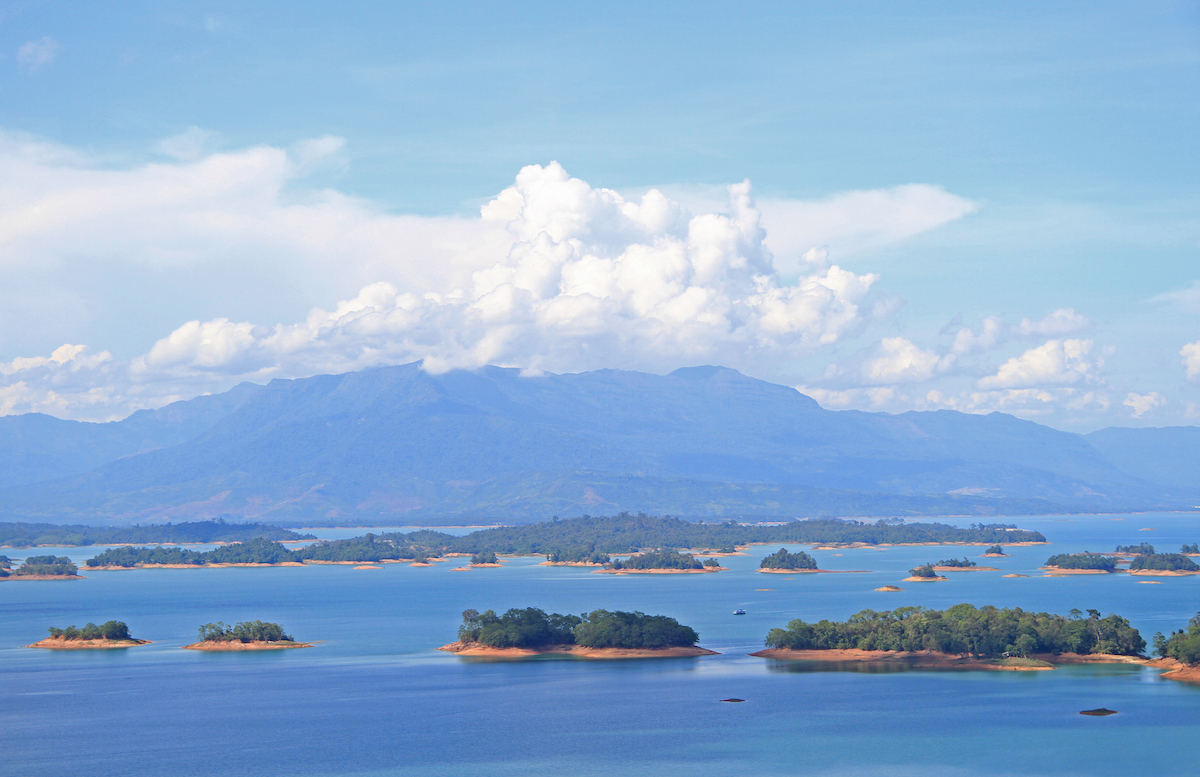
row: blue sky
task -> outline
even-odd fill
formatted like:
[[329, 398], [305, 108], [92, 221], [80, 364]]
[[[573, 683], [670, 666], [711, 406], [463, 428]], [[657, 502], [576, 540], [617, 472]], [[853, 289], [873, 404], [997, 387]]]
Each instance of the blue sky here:
[[[0, 2], [0, 364], [0, 410], [100, 419], [236, 383], [425, 358], [439, 370], [491, 361], [550, 372], [615, 367], [662, 371], [714, 360], [811, 393], [830, 408], [1004, 410], [1067, 429], [1200, 423], [1200, 340], [1200, 196], [1196, 185], [1200, 66], [1200, 9], [1193, 3], [953, 3], [603, 4], [163, 3], [84, 4]], [[652, 221], [642, 195], [654, 188], [679, 205], [682, 220]], [[725, 187], [749, 179], [758, 219], [738, 212]], [[524, 204], [479, 219], [480, 210], [507, 189]], [[700, 265], [717, 249], [730, 251], [718, 275]], [[555, 247], [531, 260], [539, 228]], [[705, 214], [726, 218], [717, 235]]]

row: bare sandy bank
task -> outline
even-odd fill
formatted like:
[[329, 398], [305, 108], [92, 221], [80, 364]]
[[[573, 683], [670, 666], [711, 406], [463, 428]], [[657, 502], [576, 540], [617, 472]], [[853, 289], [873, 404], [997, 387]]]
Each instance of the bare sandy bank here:
[[1175, 659], [1169, 658], [1158, 658], [1146, 662], [1150, 667], [1165, 669], [1161, 678], [1193, 683], [1200, 683], [1200, 666], [1190, 666]]
[[1129, 570], [1128, 574], [1136, 576], [1173, 577], [1178, 576], [1189, 576], [1200, 575], [1200, 570], [1196, 571], [1176, 570], [1161, 570], [1140, 569], [1136, 570]]
[[263, 641], [241, 642], [236, 640], [228, 642], [209, 641], [194, 643], [183, 647], [182, 649], [221, 652], [270, 650], [313, 647], [315, 643], [290, 642], [269, 642]]
[[869, 573], [872, 571], [866, 570], [834, 570], [812, 569], [794, 569], [772, 568], [759, 568], [758, 572], [762, 573], [779, 574], [827, 573], [833, 573], [837, 574], [844, 573]]
[[946, 581], [950, 579], [942, 576], [928, 577], [923, 577], [911, 576], [903, 579], [902, 582], [929, 582]]
[[[814, 549], [821, 550], [865, 549], [891, 547], [938, 546], [960, 546], [967, 547], [972, 546], [987, 547], [998, 543], [994, 542], [925, 542], [903, 543], [884, 543], [876, 544], [857, 542], [851, 543], [825, 543], [817, 545]], [[1007, 542], [999, 543], [1007, 547], [1033, 546], [1049, 544], [1049, 541], [1040, 542], [1027, 541], [1023, 542]], [[778, 541], [758, 542], [751, 544], [758, 545], [779, 545]], [[812, 544], [800, 542], [794, 544]]]
[[723, 571], [728, 571], [728, 568], [720, 567], [704, 567], [700, 569], [605, 569], [595, 570], [592, 574], [614, 574], [618, 575], [631, 574], [699, 574]]
[[121, 649], [148, 644], [152, 641], [135, 639], [123, 640], [110, 640], [105, 638], [88, 640], [67, 640], [61, 637], [49, 637], [24, 647], [63, 650], [92, 649]]
[[1012, 573], [1001, 576], [1007, 578], [1024, 578], [1029, 577], [1028, 575]]
[[810, 661], [848, 663], [870, 663], [902, 665], [915, 668], [1003, 671], [1047, 671], [1054, 667], [1017, 663], [1006, 663], [1002, 660], [980, 659], [936, 652], [871, 651], [854, 649], [836, 650], [797, 650], [775, 648], [754, 652], [751, 656], [790, 661]]
[[[200, 565], [194, 564], [136, 564], [132, 567], [126, 567], [117, 565], [97, 566], [89, 566], [84, 568], [88, 571], [127, 571], [139, 569], [211, 569], [245, 567], [301, 567], [306, 566], [303, 562], [293, 562], [267, 563], [209, 563]], [[348, 562], [357, 564], [362, 562]]]
[[555, 645], [541, 649], [519, 648], [495, 648], [475, 643], [465, 643], [458, 641], [437, 648], [437, 650], [450, 652], [463, 657], [488, 658], [522, 658], [546, 655], [557, 655], [588, 659], [666, 658], [681, 657], [693, 657], [707, 655], [719, 655], [717, 652], [694, 646], [647, 649], [607, 648], [592, 648], [575, 645]]
[[383, 567], [367, 564], [355, 566], [351, 569], [358, 570], [377, 570]]
[[1011, 554], [1003, 553], [984, 553], [979, 557], [990, 558], [1005, 558], [1010, 557]]
[[1046, 566], [1038, 568], [1049, 573], [1047, 576], [1080, 575], [1113, 574], [1106, 570], [1100, 569], [1074, 569], [1062, 568], [1054, 566]]
[[874, 591], [887, 592], [899, 592], [904, 590], [898, 587], [890, 585], [886, 585], [872, 590]]
[[606, 564], [594, 562], [560, 562], [544, 561], [539, 563], [540, 566], [555, 566], [578, 567], [602, 567]]
[[988, 571], [1002, 571], [997, 568], [980, 566], [968, 567], [938, 566], [932, 566], [933, 570], [937, 572], [965, 572]]
[[333, 561], [308, 559], [304, 561], [304, 565], [358, 565], [366, 563], [373, 564], [399, 564], [411, 560], [397, 559], [383, 559], [376, 561], [362, 562], [364, 561]]

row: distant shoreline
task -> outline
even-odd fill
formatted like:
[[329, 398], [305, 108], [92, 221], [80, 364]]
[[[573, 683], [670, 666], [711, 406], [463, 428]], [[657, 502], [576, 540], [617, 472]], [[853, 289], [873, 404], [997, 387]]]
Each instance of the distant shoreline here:
[[542, 648], [497, 648], [474, 643], [465, 643], [458, 641], [436, 648], [459, 656], [473, 658], [525, 658], [552, 655], [589, 659], [665, 658], [694, 657], [708, 655], [719, 655], [719, 653], [696, 646], [687, 646], [660, 648], [593, 648], [576, 645], [555, 645]]
[[232, 641], [203, 641], [184, 646], [182, 649], [217, 652], [228, 652], [288, 649], [297, 648], [307, 648], [313, 646], [317, 643], [289, 642], [280, 641], [276, 642], [259, 641], [243, 642], [236, 640]]
[[852, 649], [806, 650], [795, 650], [784, 648], [772, 648], [748, 654], [752, 656], [784, 661], [900, 665], [916, 669], [945, 669], [999, 671], [1044, 671], [1053, 669], [1055, 664], [1103, 664], [1120, 663], [1144, 665], [1150, 663], [1146, 658], [1103, 654], [1033, 654], [1029, 657], [1032, 661], [1052, 665], [1046, 666], [1014, 662], [1004, 663], [1005, 659], [983, 659], [933, 651], [925, 652], [879, 651]]

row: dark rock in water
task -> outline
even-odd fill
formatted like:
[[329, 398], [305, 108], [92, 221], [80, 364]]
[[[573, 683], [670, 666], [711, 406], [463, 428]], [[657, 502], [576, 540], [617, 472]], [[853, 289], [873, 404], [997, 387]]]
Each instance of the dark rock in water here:
[[722, 702], [737, 703], [741, 703], [746, 701], [744, 699], [736, 698], [728, 698], [720, 700]]
[[1081, 711], [1080, 715], [1097, 716], [1105, 716], [1117, 714], [1117, 711], [1101, 707], [1096, 709]]

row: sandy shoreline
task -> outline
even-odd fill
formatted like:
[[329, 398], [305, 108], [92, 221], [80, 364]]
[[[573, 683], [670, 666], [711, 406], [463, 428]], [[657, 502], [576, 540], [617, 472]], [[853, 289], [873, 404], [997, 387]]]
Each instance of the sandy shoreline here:
[[1156, 570], [1141, 569], [1137, 570], [1128, 570], [1128, 574], [1135, 576], [1152, 576], [1167, 577], [1200, 575], [1200, 571], [1174, 570]]
[[1114, 574], [1102, 569], [1077, 569], [1061, 568], [1053, 566], [1044, 566], [1038, 568], [1049, 573], [1047, 576], [1079, 575]]
[[458, 641], [437, 648], [437, 650], [449, 652], [462, 657], [483, 658], [524, 658], [549, 655], [589, 659], [669, 658], [676, 657], [693, 657], [707, 655], [720, 655], [716, 652], [695, 646], [648, 649], [604, 648], [592, 648], [575, 645], [558, 645], [540, 649], [518, 648], [495, 648], [482, 645]]
[[756, 571], [761, 573], [780, 574], [826, 573], [840, 574], [843, 573], [872, 573], [868, 570], [834, 570], [812, 569], [793, 569], [771, 568], [761, 568]]
[[81, 580], [87, 578], [80, 575], [20, 575], [13, 573], [6, 577], [0, 578], [0, 582], [7, 581], [39, 581], [62, 580]]
[[537, 564], [540, 566], [555, 566], [578, 567], [604, 567], [606, 564], [593, 562], [560, 562], [544, 561]]
[[619, 575], [626, 574], [688, 574], [707, 573], [723, 571], [729, 571], [728, 568], [720, 567], [704, 567], [700, 569], [605, 569], [595, 570], [592, 574], [615, 574]]
[[[843, 663], [870, 663], [902, 665], [914, 668], [1001, 671], [1047, 671], [1055, 667], [1002, 663], [1003, 659], [982, 659], [935, 652], [872, 651], [855, 649], [833, 650], [795, 650], [775, 648], [756, 652], [749, 655], [780, 660]], [[1031, 654], [1029, 658], [1042, 663], [1056, 665], [1091, 664], [1122, 664], [1155, 665], [1141, 657], [1104, 654], [1063, 654], [1059, 655], [1047, 654]], [[1200, 678], [1200, 670], [1195, 673]]]
[[950, 578], [940, 576], [930, 577], [923, 577], [911, 576], [903, 579], [902, 582], [931, 582], [946, 581]]
[[[262, 563], [248, 563], [209, 563], [197, 565], [189, 564], [137, 564], [132, 567], [125, 567], [117, 565], [97, 566], [86, 566], [81, 568], [89, 571], [128, 571], [140, 569], [208, 569], [246, 567], [303, 567], [307, 565], [301, 562]], [[328, 562], [332, 563], [348, 563], [359, 564], [364, 562]]]
[[236, 640], [231, 642], [206, 641], [183, 646], [183, 649], [219, 652], [271, 650], [312, 647], [316, 643], [291, 642], [274, 642], [256, 641], [244, 643]]
[[965, 572], [988, 571], [1002, 571], [997, 568], [980, 566], [968, 567], [936, 566], [936, 565], [932, 567], [935, 572]]
[[49, 637], [24, 647], [60, 650], [95, 649], [121, 649], [148, 644], [152, 644], [150, 640], [131, 639], [127, 640], [109, 640], [104, 638], [89, 640], [67, 640], [63, 638]]

